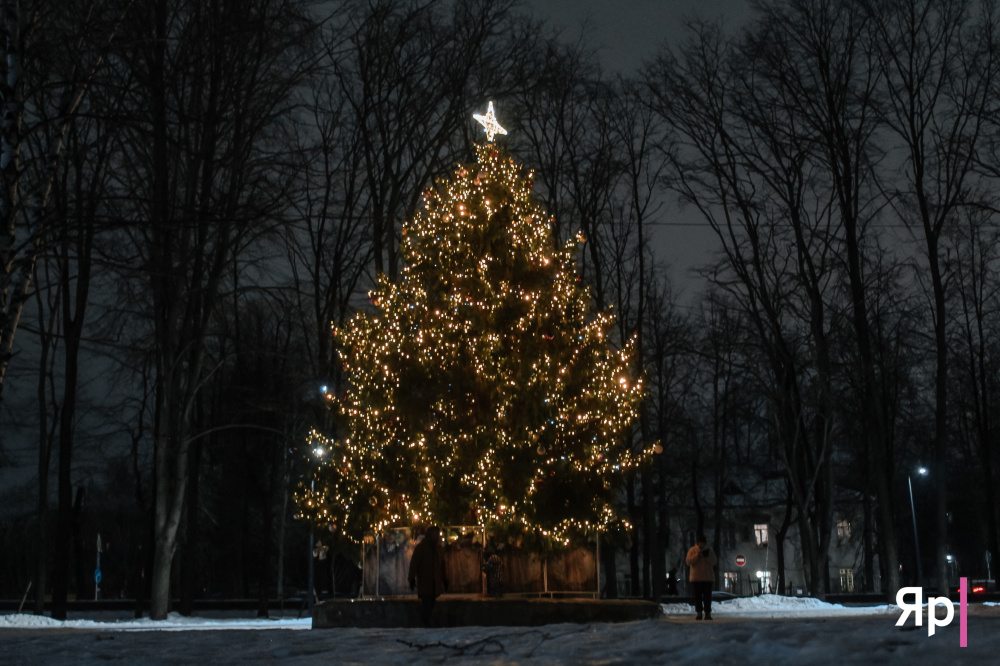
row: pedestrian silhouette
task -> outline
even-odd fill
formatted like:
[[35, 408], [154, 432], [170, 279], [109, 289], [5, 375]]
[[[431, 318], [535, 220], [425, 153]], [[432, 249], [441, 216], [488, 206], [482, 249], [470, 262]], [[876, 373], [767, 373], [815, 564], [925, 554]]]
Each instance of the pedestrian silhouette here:
[[438, 526], [431, 526], [427, 531], [423, 539], [415, 547], [410, 561], [408, 577], [410, 589], [416, 590], [421, 603], [421, 620], [425, 626], [431, 626], [433, 610], [436, 599], [439, 595], [447, 591], [448, 585], [445, 569], [444, 547], [440, 540], [440, 532]]

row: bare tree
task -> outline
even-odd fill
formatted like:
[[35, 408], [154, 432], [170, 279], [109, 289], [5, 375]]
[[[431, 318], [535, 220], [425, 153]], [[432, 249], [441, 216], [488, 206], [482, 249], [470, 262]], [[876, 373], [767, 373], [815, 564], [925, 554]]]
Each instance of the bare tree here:
[[[96, 239], [108, 216], [109, 182], [108, 163], [115, 134], [111, 124], [92, 120], [77, 119], [68, 130], [66, 163], [55, 183], [52, 212], [61, 220], [52, 250], [59, 267], [54, 276], [59, 282], [62, 353], [62, 386], [59, 414], [58, 516], [52, 582], [53, 616], [65, 620], [68, 589], [70, 545], [74, 530], [72, 504], [73, 495], [72, 464], [78, 414], [80, 360], [91, 293]], [[92, 105], [89, 110], [100, 116], [97, 105]]]
[[678, 58], [663, 55], [650, 73], [651, 87], [659, 113], [675, 132], [676, 142], [671, 151], [680, 196], [697, 208], [719, 236], [728, 263], [716, 281], [739, 301], [756, 329], [758, 342], [769, 360], [772, 375], [764, 389], [771, 392], [775, 429], [801, 520], [799, 532], [811, 589], [820, 597], [828, 590], [828, 555], [832, 517], [833, 484], [830, 461], [833, 445], [834, 409], [827, 292], [833, 266], [829, 242], [830, 217], [826, 190], [812, 176], [810, 162], [811, 141], [795, 108], [783, 102], [783, 91], [767, 78], [766, 64], [759, 55], [762, 46], [752, 33], [742, 45], [726, 40], [718, 28], [700, 24]]
[[[50, 542], [49, 486], [52, 451], [56, 438], [57, 411], [49, 412], [50, 404], [56, 411], [58, 406], [52, 393], [56, 352], [58, 345], [58, 322], [60, 291], [57, 287], [50, 290], [35, 289], [36, 309], [38, 320], [37, 331], [38, 347], [38, 373], [37, 396], [38, 450], [37, 527], [36, 544], [38, 549], [34, 581], [35, 588], [34, 613], [43, 616], [45, 609], [45, 599], [48, 594]], [[49, 258], [42, 256], [40, 274], [46, 276], [49, 270], [57, 270]]]
[[134, 67], [135, 95], [139, 103], [128, 149], [137, 177], [129, 184], [137, 196], [136, 215], [148, 217], [150, 223], [133, 229], [134, 246], [140, 254], [152, 307], [152, 328], [156, 365], [155, 418], [153, 428], [155, 471], [155, 540], [150, 615], [155, 619], [166, 618], [170, 596], [170, 574], [187, 492], [190, 453], [197, 396], [212, 368], [205, 363], [213, 316], [227, 287], [228, 268], [285, 203], [284, 151], [279, 142], [278, 122], [294, 103], [296, 86], [311, 63], [307, 52], [312, 26], [299, 2], [291, 0], [253, 2], [154, 0], [144, 6], [155, 20], [134, 25], [137, 51], [124, 59]]
[[[645, 347], [645, 332], [649, 324], [647, 312], [651, 290], [667, 302], [656, 303], [657, 315], [671, 318], [673, 293], [665, 286], [656, 289], [654, 283], [666, 279], [657, 275], [657, 267], [652, 260], [648, 227], [656, 218], [662, 207], [663, 182], [667, 164], [659, 148], [662, 141], [662, 126], [648, 104], [644, 88], [635, 82], [619, 79], [611, 88], [613, 96], [599, 100], [601, 119], [609, 125], [610, 145], [618, 158], [612, 159], [611, 149], [597, 151], [590, 157], [610, 165], [621, 174], [613, 184], [612, 213], [606, 240], [609, 282], [613, 287], [621, 338], [626, 339], [635, 332], [638, 373], [663, 360], [651, 358]], [[663, 456], [658, 456], [650, 467], [642, 471], [641, 480], [642, 497], [643, 596], [660, 599], [665, 578], [666, 525], [655, 509], [658, 494], [662, 503], [663, 466]], [[663, 433], [654, 433], [651, 414], [655, 409], [651, 401], [640, 414], [640, 435], [644, 444], [663, 437]]]
[[319, 74], [313, 88], [313, 99], [309, 105], [310, 126], [316, 129], [316, 137], [297, 135], [303, 168], [299, 173], [300, 185], [292, 201], [295, 218], [286, 228], [286, 243], [299, 319], [313, 329], [306, 337], [310, 359], [314, 359], [313, 375], [315, 379], [333, 383], [336, 368], [331, 323], [343, 324], [351, 311], [352, 301], [370, 271], [375, 255], [370, 223], [370, 204], [361, 167], [364, 154], [348, 104], [326, 75]]
[[645, 371], [650, 387], [650, 417], [652, 434], [661, 443], [662, 453], [654, 458], [650, 476], [655, 496], [655, 527], [653, 554], [653, 598], [658, 600], [661, 593], [657, 579], [665, 580], [660, 568], [670, 569], [665, 562], [666, 552], [670, 544], [670, 505], [678, 503], [677, 494], [685, 491], [682, 480], [673, 475], [681, 468], [686, 475], [686, 466], [678, 464], [687, 454], [695, 439], [694, 412], [696, 408], [698, 362], [693, 343], [697, 336], [695, 327], [678, 305], [678, 298], [670, 290], [661, 273], [656, 279], [650, 278], [646, 288], [646, 301], [643, 338], [646, 357]]
[[[831, 240], [839, 252], [850, 298], [850, 311], [863, 385], [857, 394], [869, 459], [867, 464], [877, 499], [879, 526], [882, 534], [891, 535], [895, 532], [893, 443], [884, 386], [888, 373], [878, 368], [868, 303], [867, 254], [875, 243], [869, 223], [877, 216], [884, 202], [878, 186], [883, 149], [878, 140], [879, 119], [876, 106], [882, 80], [871, 46], [870, 17], [859, 4], [834, 0], [782, 0], [760, 5], [761, 30], [754, 43], [763, 66], [762, 74], [781, 95], [780, 102], [792, 106], [803, 128], [800, 139], [812, 138], [809, 148], [816, 173], [829, 187], [828, 203], [834, 212]], [[888, 578], [887, 593], [891, 599], [900, 585], [896, 538], [881, 539], [881, 558]]]
[[1000, 552], [998, 532], [998, 494], [996, 489], [998, 429], [997, 415], [992, 407], [1000, 398], [1000, 351], [994, 334], [1000, 324], [1000, 231], [996, 226], [996, 215], [981, 211], [970, 211], [964, 218], [964, 224], [954, 230], [951, 238], [956, 251], [955, 278], [951, 286], [957, 297], [957, 308], [951, 313], [953, 330], [952, 339], [954, 401], [960, 433], [971, 443], [978, 462], [975, 466], [981, 476], [985, 529], [985, 549], [994, 554]]
[[[103, 65], [107, 49], [112, 43], [132, 3], [94, 0], [66, 3], [50, 3], [44, 0], [29, 1], [5, 0], [0, 6], [0, 58], [5, 65], [0, 82], [0, 104], [3, 110], [0, 126], [0, 270], [0, 401], [3, 394], [3, 381], [13, 354], [13, 343], [24, 305], [29, 295], [39, 250], [52, 230], [45, 213], [68, 126], [77, 113], [93, 80]], [[33, 110], [27, 106], [29, 98], [25, 93], [28, 75], [36, 76], [39, 89], [57, 91], [51, 99], [42, 99]], [[28, 136], [40, 132], [42, 148], [30, 159], [27, 149]], [[31, 123], [39, 116], [53, 116], [48, 122]]]
[[934, 394], [933, 482], [935, 490], [935, 522], [937, 533], [935, 552], [936, 587], [941, 594], [947, 593], [948, 516], [947, 487], [949, 452], [948, 407], [948, 301], [945, 233], [962, 206], [971, 203], [968, 197], [975, 180], [976, 161], [987, 117], [996, 110], [992, 91], [997, 73], [997, 16], [992, 3], [976, 3], [969, 0], [895, 0], [867, 4], [879, 75], [885, 80], [885, 99], [880, 105], [880, 120], [898, 143], [905, 166], [887, 186], [891, 205], [901, 221], [910, 226], [922, 246], [933, 320]]

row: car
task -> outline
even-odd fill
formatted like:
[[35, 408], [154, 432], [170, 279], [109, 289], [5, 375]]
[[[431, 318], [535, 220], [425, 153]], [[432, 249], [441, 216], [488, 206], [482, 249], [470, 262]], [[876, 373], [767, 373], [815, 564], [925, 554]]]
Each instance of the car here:
[[[971, 601], [981, 601], [988, 595], [992, 595], [996, 593], [996, 584], [994, 580], [990, 579], [972, 579], [968, 581], [968, 599]], [[961, 587], [959, 586], [954, 588], [952, 599], [957, 601], [961, 594]]]

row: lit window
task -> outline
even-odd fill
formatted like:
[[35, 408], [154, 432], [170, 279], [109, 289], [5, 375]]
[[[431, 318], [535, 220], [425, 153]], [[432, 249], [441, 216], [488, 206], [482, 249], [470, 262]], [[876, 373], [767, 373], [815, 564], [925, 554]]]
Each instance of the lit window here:
[[737, 594], [737, 585], [739, 576], [739, 572], [724, 572], [724, 591], [734, 594]]
[[851, 526], [849, 521], [845, 520], [842, 520], [837, 522], [837, 535], [838, 539], [849, 539], [851, 536]]
[[768, 542], [768, 524], [755, 524], [754, 527], [755, 537], [757, 546], [766, 546]]
[[840, 569], [840, 584], [841, 592], [854, 592], [854, 578], [852, 569]]

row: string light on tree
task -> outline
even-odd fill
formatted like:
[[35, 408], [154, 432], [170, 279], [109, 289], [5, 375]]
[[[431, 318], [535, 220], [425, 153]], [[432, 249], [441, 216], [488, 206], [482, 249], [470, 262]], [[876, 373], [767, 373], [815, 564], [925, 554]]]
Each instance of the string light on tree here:
[[335, 333], [346, 382], [345, 392], [329, 402], [337, 407], [345, 436], [335, 441], [313, 431], [309, 447], [326, 451], [316, 468], [314, 491], [305, 483], [296, 496], [300, 514], [360, 540], [367, 533], [415, 523], [477, 524], [560, 539], [620, 523], [612, 506], [625, 472], [652, 454], [652, 446], [635, 454], [627, 444], [645, 392], [642, 378], [634, 375], [633, 343], [612, 347], [613, 316], [594, 310], [588, 289], [579, 282], [575, 259], [581, 237], [556, 246], [549, 216], [531, 199], [532, 179], [492, 141], [500, 128], [491, 103], [485, 116], [475, 116], [485, 127], [488, 142], [476, 145], [477, 163], [461, 166], [424, 195], [424, 210], [402, 227], [402, 269], [396, 282], [380, 276], [371, 297], [373, 311], [359, 313]]

